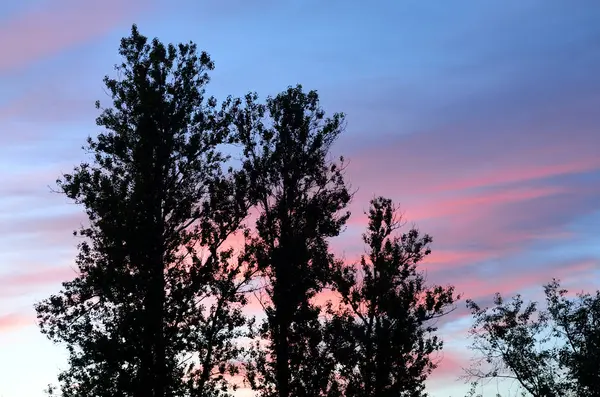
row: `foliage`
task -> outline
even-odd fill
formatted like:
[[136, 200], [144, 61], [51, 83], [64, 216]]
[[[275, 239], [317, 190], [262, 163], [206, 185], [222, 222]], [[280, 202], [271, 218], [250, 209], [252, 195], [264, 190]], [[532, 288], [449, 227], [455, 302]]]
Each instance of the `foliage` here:
[[442, 341], [435, 333], [437, 329], [434, 320], [447, 314], [458, 297], [454, 295], [454, 287], [426, 286], [424, 274], [416, 269], [420, 263], [430, 252], [429, 245], [432, 240], [428, 234], [423, 235], [415, 228], [399, 236], [392, 235], [401, 225], [396, 209], [391, 200], [380, 197], [372, 200], [368, 216], [369, 220], [367, 232], [362, 237], [368, 248], [367, 256], [362, 256], [360, 266], [339, 266], [334, 285], [335, 289], [341, 296], [341, 308], [333, 312], [333, 316], [328, 325], [334, 337], [333, 347], [337, 363], [341, 369], [339, 376], [342, 384], [343, 395], [349, 397], [424, 396], [424, 382], [436, 365], [431, 354], [442, 349]]
[[600, 316], [600, 294], [579, 294], [574, 298], [568, 298], [568, 291], [561, 289], [558, 281], [554, 280], [545, 286], [546, 302], [546, 309], [539, 310], [537, 302], [524, 303], [519, 294], [507, 303], [498, 293], [495, 297], [492, 308], [482, 308], [472, 301], [468, 300], [468, 306], [471, 310], [475, 320], [471, 330], [473, 341], [472, 348], [479, 353], [471, 368], [467, 369], [467, 377], [482, 380], [496, 378], [514, 379], [531, 395], [537, 397], [562, 396], [600, 396], [600, 374], [593, 363], [598, 361], [600, 334], [598, 328]]
[[598, 366], [600, 359], [600, 291], [596, 291], [595, 294], [579, 293], [575, 299], [568, 297], [568, 291], [561, 288], [558, 280], [554, 280], [545, 287], [545, 291], [548, 309], [548, 316], [553, 320], [552, 328], [553, 336], [564, 342], [557, 349], [559, 365], [569, 374], [570, 388], [576, 396], [600, 396], [600, 373]]
[[329, 370], [333, 367], [322, 354], [323, 336], [320, 330], [319, 314], [322, 310], [310, 300], [330, 282], [333, 256], [329, 251], [327, 239], [338, 235], [349, 215], [342, 212], [351, 198], [343, 176], [343, 166], [328, 159], [330, 148], [342, 130], [343, 115], [337, 114], [327, 119], [315, 91], [305, 93], [299, 85], [267, 100], [265, 105], [256, 103], [256, 95], [246, 96], [246, 106], [237, 113], [235, 124], [244, 153], [243, 168], [248, 177], [251, 195], [256, 204], [259, 215], [255, 226], [255, 233], [248, 242], [246, 260], [260, 270], [268, 299], [262, 301], [267, 319], [256, 332], [256, 337], [268, 342], [264, 348], [258, 340], [248, 366], [248, 380], [254, 390], [258, 390], [264, 396], [317, 396], [327, 392], [330, 382]]

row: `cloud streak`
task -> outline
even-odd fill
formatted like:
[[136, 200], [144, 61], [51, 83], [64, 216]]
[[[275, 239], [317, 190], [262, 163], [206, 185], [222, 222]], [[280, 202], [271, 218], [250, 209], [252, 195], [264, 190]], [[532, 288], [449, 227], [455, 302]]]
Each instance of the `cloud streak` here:
[[24, 326], [30, 326], [32, 323], [32, 319], [28, 317], [22, 315], [18, 313], [8, 313], [10, 314], [0, 315], [0, 333], [12, 331], [16, 329], [20, 328]]
[[54, 55], [70, 48], [100, 37], [128, 20], [142, 9], [143, 2], [137, 0], [126, 2], [112, 0], [104, 1], [92, 0], [83, 2], [75, 0], [57, 0], [38, 3], [32, 10], [19, 12], [5, 19], [0, 26], [0, 51], [5, 54], [0, 61], [0, 73], [23, 67], [32, 62]]

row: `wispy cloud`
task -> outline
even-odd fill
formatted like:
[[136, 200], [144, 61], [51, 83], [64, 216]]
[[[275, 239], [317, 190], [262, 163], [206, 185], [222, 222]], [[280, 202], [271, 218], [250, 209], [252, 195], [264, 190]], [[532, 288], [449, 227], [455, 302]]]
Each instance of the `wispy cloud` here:
[[0, 315], [0, 333], [15, 330], [13, 329], [19, 328], [23, 326], [28, 326], [32, 324], [32, 319], [28, 317], [18, 313], [9, 313], [11, 314]]
[[63, 266], [44, 266], [36, 265], [29, 269], [29, 271], [15, 270], [12, 274], [6, 275], [0, 275], [0, 295], [4, 298], [22, 295], [41, 289], [45, 290], [49, 288], [56, 289], [62, 282], [71, 280], [78, 275], [74, 267], [62, 265]]
[[5, 54], [0, 61], [0, 72], [22, 67], [37, 60], [54, 55], [73, 46], [81, 44], [100, 37], [121, 24], [128, 23], [130, 18], [142, 9], [145, 3], [137, 0], [125, 2], [114, 0], [103, 1], [93, 0], [83, 2], [75, 0], [57, 0], [38, 3], [30, 9], [22, 10], [6, 17], [0, 27], [0, 52]]

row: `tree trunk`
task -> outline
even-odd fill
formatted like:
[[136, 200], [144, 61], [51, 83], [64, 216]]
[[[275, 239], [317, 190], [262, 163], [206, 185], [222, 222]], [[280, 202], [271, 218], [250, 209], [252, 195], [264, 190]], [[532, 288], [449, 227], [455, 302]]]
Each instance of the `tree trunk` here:
[[288, 335], [289, 331], [289, 321], [286, 321], [287, 314], [282, 300], [285, 299], [279, 291], [278, 296], [278, 304], [276, 305], [275, 328], [277, 333], [276, 338], [276, 379], [279, 393], [277, 397], [289, 397], [290, 392], [290, 388], [289, 384], [290, 380]]

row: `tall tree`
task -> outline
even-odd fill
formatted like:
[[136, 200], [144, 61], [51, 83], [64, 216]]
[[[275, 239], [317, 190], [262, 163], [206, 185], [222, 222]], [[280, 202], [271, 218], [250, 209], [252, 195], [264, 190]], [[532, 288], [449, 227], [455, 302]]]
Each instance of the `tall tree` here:
[[344, 209], [351, 197], [344, 179], [342, 164], [331, 161], [328, 157], [332, 145], [343, 129], [343, 114], [336, 114], [327, 119], [315, 91], [304, 92], [300, 85], [267, 100], [265, 105], [257, 103], [255, 95], [247, 95], [245, 107], [238, 112], [235, 123], [244, 152], [243, 168], [248, 176], [252, 196], [259, 214], [256, 224], [256, 232], [249, 241], [246, 260], [260, 269], [268, 299], [263, 302], [266, 318], [257, 336], [268, 343], [264, 350], [260, 346], [247, 370], [252, 388], [260, 391], [262, 396], [317, 396], [326, 391], [330, 378], [321, 367], [320, 352], [323, 345], [322, 336], [313, 326], [318, 325], [320, 309], [310, 301], [330, 281], [333, 258], [328, 248], [328, 238], [338, 236], [349, 215]]
[[343, 395], [349, 397], [424, 396], [424, 381], [437, 365], [431, 355], [442, 348], [442, 341], [436, 334], [435, 320], [449, 313], [458, 297], [454, 292], [454, 287], [428, 286], [423, 273], [418, 270], [418, 265], [430, 252], [431, 237], [414, 229], [396, 237], [394, 233], [401, 225], [401, 220], [391, 200], [381, 197], [372, 200], [368, 216], [369, 221], [367, 232], [362, 237], [368, 248], [367, 255], [362, 257], [359, 265], [339, 266], [334, 286], [341, 299], [339, 310], [334, 312], [329, 324], [332, 344], [338, 366]]
[[89, 138], [85, 149], [93, 154], [92, 163], [84, 163], [58, 181], [60, 192], [84, 207], [90, 224], [74, 234], [83, 237], [76, 262], [80, 273], [74, 280], [63, 283], [63, 290], [36, 305], [41, 330], [54, 342], [66, 344], [69, 354], [69, 368], [59, 375], [62, 396], [108, 396], [159, 397], [180, 395], [211, 396], [220, 394], [228, 366], [237, 353], [233, 340], [244, 321], [239, 308], [245, 299], [239, 294], [241, 282], [248, 277], [223, 244], [230, 235], [239, 230], [248, 208], [243, 174], [224, 170], [225, 156], [220, 153], [218, 145], [228, 142], [228, 101], [219, 109], [214, 98], [205, 99], [204, 90], [213, 63], [206, 53], [198, 53], [194, 43], [164, 46], [158, 39], [150, 41], [139, 33], [134, 24], [130, 36], [122, 39], [119, 52], [124, 61], [116, 66], [119, 79], [105, 77], [104, 82], [112, 98], [112, 106], [102, 111], [96, 123], [105, 130], [95, 138]]
[[472, 347], [478, 354], [472, 366], [466, 370], [466, 377], [480, 381], [490, 379], [514, 379], [530, 395], [536, 397], [570, 396], [593, 397], [600, 396], [600, 375], [597, 364], [600, 354], [600, 291], [593, 294], [579, 294], [574, 298], [568, 296], [568, 291], [561, 288], [558, 281], [554, 280], [544, 287], [546, 296], [546, 309], [539, 309], [537, 302], [525, 303], [519, 294], [511, 300], [506, 302], [499, 293], [495, 295], [492, 308], [482, 308], [470, 299], [468, 305], [472, 312], [475, 321], [471, 329]]

